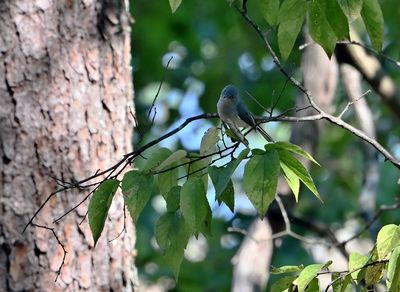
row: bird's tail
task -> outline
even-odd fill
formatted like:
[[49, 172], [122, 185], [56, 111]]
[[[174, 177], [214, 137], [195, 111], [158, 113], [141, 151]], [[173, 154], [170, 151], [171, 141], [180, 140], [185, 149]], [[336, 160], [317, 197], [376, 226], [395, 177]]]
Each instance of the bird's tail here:
[[274, 142], [274, 139], [262, 128], [258, 125], [257, 124], [256, 129], [268, 142]]

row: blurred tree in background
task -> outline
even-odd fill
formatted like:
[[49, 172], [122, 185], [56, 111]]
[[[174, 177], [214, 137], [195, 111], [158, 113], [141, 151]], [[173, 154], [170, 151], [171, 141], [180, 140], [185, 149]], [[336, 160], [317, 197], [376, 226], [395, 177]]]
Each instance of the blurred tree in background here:
[[[140, 130], [135, 132], [134, 144], [143, 144], [174, 127], [187, 117], [204, 112], [216, 112], [216, 105], [221, 89], [227, 84], [234, 84], [239, 88], [246, 103], [255, 115], [267, 114], [246, 92], [255, 97], [266, 109], [278, 101], [275, 114], [296, 106], [299, 92], [280, 72], [257, 35], [236, 10], [225, 1], [184, 1], [176, 13], [172, 14], [167, 1], [154, 2], [138, 0], [131, 3], [130, 7], [135, 22], [133, 26], [133, 71], [136, 96], [136, 111]], [[212, 227], [213, 236], [207, 240], [201, 238], [189, 242], [178, 283], [174, 281], [157, 248], [154, 237], [154, 224], [165, 209], [160, 195], [155, 194], [143, 213], [137, 225], [137, 243], [138, 255], [136, 261], [142, 282], [148, 285], [156, 284], [162, 287], [179, 291], [230, 291], [233, 276], [231, 261], [244, 238], [243, 234], [228, 231], [229, 226], [246, 231], [257, 214], [245, 197], [237, 196], [235, 214], [231, 213], [228, 208], [211, 204], [215, 220]], [[337, 126], [325, 123], [319, 132], [315, 156], [323, 167], [312, 167], [311, 172], [324, 201], [322, 205], [311, 196], [302, 195], [308, 190], [302, 190], [301, 199], [292, 209], [295, 231], [305, 236], [317, 237], [315, 225], [328, 226], [339, 237], [341, 232], [345, 234], [343, 240], [363, 227], [369, 219], [359, 199], [365, 183], [366, 155], [358, 139]], [[378, 141], [395, 156], [400, 157], [400, 138], [399, 116], [374, 92], [364, 97], [372, 114]], [[306, 264], [318, 261], [310, 245], [290, 237], [275, 240], [272, 266]], [[373, 159], [378, 161], [376, 200], [372, 205], [378, 209], [383, 204], [392, 204], [399, 197], [398, 170], [374, 152]], [[400, 10], [396, 0], [380, 1], [385, 21], [385, 28], [383, 54], [399, 60], [400, 34], [398, 29]], [[201, 120], [193, 124], [179, 134], [162, 142], [161, 146], [194, 150], [199, 148], [201, 137], [214, 121]], [[297, 42], [289, 58], [283, 65], [286, 71], [300, 79], [304, 72], [300, 65], [303, 50], [298, 50], [299, 46], [308, 42], [305, 36]], [[267, 128], [277, 140], [289, 140], [294, 123], [268, 123]], [[340, 112], [348, 102], [346, 85], [344, 81], [338, 83], [331, 106], [335, 112]], [[378, 58], [383, 70], [398, 84], [400, 80], [399, 67], [378, 54]], [[249, 1], [248, 13], [256, 23], [267, 29], [258, 1]], [[384, 212], [378, 218], [377, 226], [400, 222], [400, 212]], [[365, 44], [369, 42], [362, 21], [358, 20], [350, 26]], [[155, 103], [156, 114], [153, 127], [149, 126], [148, 111], [164, 77], [160, 94]], [[351, 124], [360, 123], [351, 108], [343, 118]], [[271, 28], [267, 35], [274, 49], [278, 51], [275, 31]], [[369, 246], [376, 235], [373, 231], [362, 236]], [[371, 87], [365, 80], [362, 84], [363, 92]], [[256, 145], [263, 145], [254, 135]], [[339, 64], [344, 63], [336, 51]], [[314, 72], [317, 80], [319, 72]]]

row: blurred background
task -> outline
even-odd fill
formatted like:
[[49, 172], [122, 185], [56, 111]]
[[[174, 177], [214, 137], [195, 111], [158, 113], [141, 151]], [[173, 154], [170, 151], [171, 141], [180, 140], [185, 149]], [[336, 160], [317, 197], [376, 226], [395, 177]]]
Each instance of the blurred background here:
[[[235, 84], [250, 110], [256, 115], [266, 115], [265, 110], [250, 98], [249, 93], [268, 110], [275, 102], [274, 115], [298, 105], [299, 92], [278, 70], [256, 33], [227, 1], [214, 1], [184, 0], [175, 14], [171, 13], [168, 1], [156, 1], [137, 0], [130, 3], [131, 13], [134, 19], [132, 30], [132, 62], [135, 92], [135, 105], [139, 128], [132, 139], [136, 147], [156, 138], [179, 124], [188, 117], [203, 113], [216, 113], [216, 105], [221, 89], [227, 84]], [[212, 226], [213, 236], [207, 239], [200, 236], [198, 240], [190, 240], [181, 269], [179, 282], [175, 283], [171, 272], [163, 261], [154, 238], [154, 224], [165, 209], [162, 197], [156, 193], [137, 223], [137, 265], [143, 290], [149, 289], [183, 291], [227, 291], [231, 289], [233, 278], [232, 260], [246, 235], [227, 231], [230, 226], [246, 231], [256, 217], [256, 212], [247, 199], [241, 195], [241, 169], [235, 175], [236, 208], [234, 214], [227, 208], [214, 203], [213, 187], [209, 187], [209, 196], [214, 219]], [[343, 240], [365, 225], [366, 219], [360, 197], [368, 177], [365, 173], [365, 152], [359, 139], [337, 126], [324, 123], [318, 134], [314, 156], [320, 163], [322, 167], [311, 167], [311, 173], [324, 201], [323, 205], [305, 190], [301, 191], [299, 203], [292, 207], [293, 216], [328, 227], [336, 233], [345, 233]], [[374, 122], [377, 140], [394, 155], [400, 159], [400, 134], [399, 117], [373, 92], [365, 97]], [[376, 184], [372, 198], [375, 210], [383, 204], [393, 204], [399, 195], [399, 171], [375, 152], [373, 156], [377, 166]], [[275, 241], [271, 265], [275, 266], [307, 264], [319, 261], [308, 245], [289, 236]], [[399, 60], [400, 34], [398, 27], [400, 8], [396, 0], [385, 0], [381, 2], [385, 20], [384, 53]], [[192, 151], [198, 150], [203, 133], [210, 127], [220, 123], [216, 120], [200, 120], [159, 145], [174, 150], [182, 148]], [[269, 28], [263, 18], [257, 1], [248, 1], [249, 14], [265, 31], [274, 48], [277, 52], [276, 34], [273, 28]], [[294, 124], [286, 122], [268, 123], [265, 127], [276, 141], [290, 141]], [[297, 48], [306, 41], [300, 38], [284, 67], [289, 73], [302, 81], [301, 60], [302, 51]], [[349, 102], [343, 81], [339, 80], [330, 107], [338, 114]], [[379, 60], [383, 70], [396, 84], [400, 84], [400, 68], [381, 56], [374, 56]], [[400, 212], [385, 212], [379, 218], [378, 225], [400, 222]], [[163, 78], [161, 90], [155, 104], [156, 113], [153, 126], [149, 123], [148, 112]], [[351, 25], [362, 41], [369, 44], [362, 21], [357, 21]], [[295, 231], [305, 236], [319, 237], [303, 224], [293, 226]], [[354, 112], [351, 108], [343, 117], [348, 123], [359, 126]], [[263, 141], [254, 134], [250, 139], [253, 146], [263, 145]], [[362, 93], [371, 88], [369, 83], [362, 81]], [[368, 238], [374, 234], [365, 233], [362, 238], [369, 244], [373, 242]], [[279, 277], [272, 275], [267, 291], [272, 283]]]

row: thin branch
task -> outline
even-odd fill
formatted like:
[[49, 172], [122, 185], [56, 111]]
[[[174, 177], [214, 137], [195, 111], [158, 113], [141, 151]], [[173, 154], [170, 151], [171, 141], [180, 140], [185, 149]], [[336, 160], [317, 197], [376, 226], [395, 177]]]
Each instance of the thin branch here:
[[[329, 291], [329, 288], [334, 284], [340, 280], [344, 278], [353, 273], [369, 267], [370, 266], [372, 266], [380, 264], [385, 264], [389, 262], [389, 260], [379, 260], [381, 261], [377, 261], [368, 263], [361, 267], [357, 268], [354, 269], [350, 271], [338, 272], [336, 272], [342, 274], [337, 278], [329, 283], [326, 288], [325, 291], [325, 292]], [[323, 273], [318, 273], [318, 275], [321, 274]], [[332, 273], [334, 272], [329, 272]]]
[[352, 101], [349, 101], [343, 110], [338, 116], [339, 119], [341, 119], [344, 114], [349, 108], [351, 106], [358, 101], [367, 95], [371, 93], [371, 90], [369, 89], [356, 99]]
[[61, 263], [57, 271], [56, 270], [56, 274], [55, 283], [61, 273], [62, 267], [64, 266], [67, 252], [64, 245], [60, 240], [56, 233], [55, 232], [54, 228], [53, 228], [46, 226], [37, 224], [32, 222], [31, 224], [32, 226], [44, 229], [51, 231], [53, 235], [56, 239], [58, 243], [59, 247], [60, 245], [63, 251], [63, 258]]
[[367, 222], [365, 226], [357, 233], [352, 236], [346, 240], [343, 241], [338, 244], [338, 246], [345, 246], [348, 242], [352, 241], [357, 238], [358, 238], [371, 227], [373, 223], [377, 220], [382, 213], [389, 211], [396, 210], [400, 208], [400, 202], [399, 202], [392, 205], [382, 205], [369, 222]]
[[[165, 79], [166, 73], [168, 69], [169, 65], [173, 58], [173, 56], [171, 56], [167, 63], [163, 74], [162, 79], [160, 83], [156, 94], [151, 105], [147, 115], [147, 120], [148, 120], [153, 109], [155, 105], [155, 103], [158, 97], [163, 83]], [[155, 112], [152, 119], [152, 125], [156, 114], [156, 110]]]

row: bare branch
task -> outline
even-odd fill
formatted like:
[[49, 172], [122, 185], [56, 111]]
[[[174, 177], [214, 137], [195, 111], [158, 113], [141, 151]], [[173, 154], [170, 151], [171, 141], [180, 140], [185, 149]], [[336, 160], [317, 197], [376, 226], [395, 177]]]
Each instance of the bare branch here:
[[341, 119], [344, 114], [349, 108], [351, 106], [358, 101], [367, 95], [371, 93], [371, 90], [368, 90], [365, 92], [360, 96], [356, 99], [348, 102], [347, 104], [343, 110], [338, 116], [339, 119]]
[[61, 272], [63, 265], [64, 267], [67, 251], [64, 245], [59, 239], [59, 238], [55, 232], [54, 228], [49, 227], [47, 226], [41, 225], [31, 222], [31, 224], [32, 226], [44, 229], [51, 231], [53, 235], [56, 239], [58, 243], [59, 247], [60, 245], [63, 251], [63, 258], [61, 263], [57, 271], [56, 270], [56, 275], [55, 282], [56, 282]]

